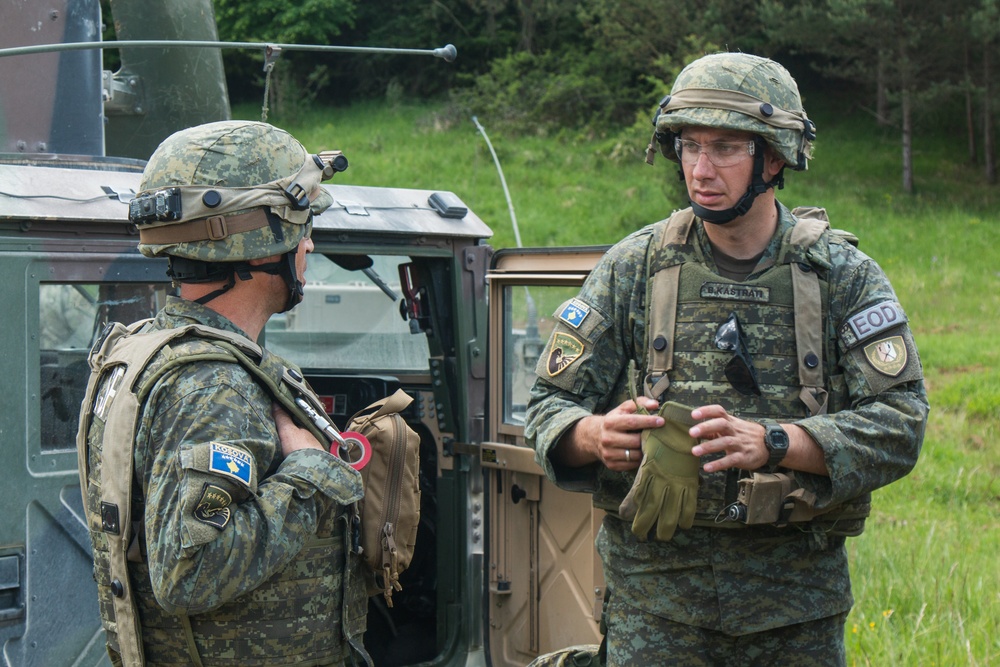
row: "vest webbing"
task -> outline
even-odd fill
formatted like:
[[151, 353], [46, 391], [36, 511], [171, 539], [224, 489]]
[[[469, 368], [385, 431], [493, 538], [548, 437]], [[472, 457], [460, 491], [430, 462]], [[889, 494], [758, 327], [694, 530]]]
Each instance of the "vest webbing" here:
[[[799, 379], [801, 387], [800, 397], [811, 415], [825, 414], [827, 410], [827, 394], [823, 380], [823, 349], [822, 296], [817, 274], [808, 264], [800, 263], [797, 270], [792, 270], [792, 284]], [[669, 373], [673, 368], [674, 340], [673, 334], [676, 324], [679, 278], [682, 263], [675, 263], [652, 272], [649, 276], [651, 284], [647, 291], [647, 374], [643, 381], [644, 391], [651, 398], [659, 397], [666, 391], [670, 384]], [[695, 217], [692, 209], [685, 209], [672, 215], [651, 242], [652, 248], [687, 244]], [[827, 220], [817, 217], [802, 217], [793, 228], [789, 240], [792, 247], [803, 251], [817, 242], [829, 225]], [[783, 251], [778, 263], [788, 254]]]
[[[151, 320], [144, 320], [127, 327], [119, 323], [110, 324], [89, 356], [91, 375], [83, 401], [77, 438], [78, 464], [84, 506], [91, 532], [100, 531], [109, 541], [110, 580], [120, 586], [120, 594], [113, 597], [114, 627], [120, 654], [126, 665], [145, 665], [140, 621], [128, 571], [129, 549], [135, 536], [132, 517], [134, 478], [133, 460], [134, 436], [145, 399], [158, 379], [180, 364], [202, 361], [221, 361], [240, 364], [290, 413], [321, 442], [328, 441], [294, 401], [296, 396], [306, 399], [321, 415], [325, 409], [300, 374], [294, 373], [263, 348], [241, 335], [196, 324], [171, 329], [142, 331]], [[101, 476], [101, 516], [96, 516], [91, 507], [88, 433], [98, 392], [110, 391], [106, 423], [123, 421], [133, 437], [120, 443], [112, 442], [102, 450], [102, 467], [127, 473]], [[137, 387], [140, 377], [160, 350], [175, 340], [190, 335], [210, 340], [224, 352], [180, 356], [169, 361]], [[341, 619], [343, 636], [371, 667], [371, 659], [351, 629], [348, 611], [350, 584], [347, 579], [351, 569], [345, 566]], [[180, 620], [184, 628], [192, 664], [201, 665], [189, 617]], [[116, 530], [102, 514], [105, 506], [117, 508]], [[353, 551], [350, 526], [344, 528], [345, 554]], [[112, 368], [125, 369], [120, 375], [105, 371]], [[105, 382], [114, 386], [106, 389]]]
[[117, 366], [125, 369], [123, 375], [107, 377], [106, 381], [112, 386], [105, 388], [100, 380], [105, 379], [102, 370], [132, 350], [129, 335], [140, 329], [144, 321], [127, 328], [119, 323], [113, 323], [103, 334], [99, 344], [90, 352], [89, 361], [92, 372], [83, 401], [77, 438], [78, 466], [84, 506], [90, 531], [102, 531], [109, 543], [111, 579], [119, 588], [113, 598], [114, 624], [120, 653], [125, 665], [145, 666], [140, 624], [127, 567], [127, 552], [132, 539], [133, 441], [126, 446], [105, 447], [102, 453], [102, 467], [125, 473], [102, 476], [101, 516], [95, 516], [91, 510], [88, 433], [98, 388], [108, 392], [109, 405], [106, 422], [123, 418], [135, 434], [141, 406], [133, 392], [127, 391], [120, 396], [114, 396], [121, 387], [133, 387], [143, 370], [160, 348], [178, 335], [178, 329], [154, 332], [148, 353], [139, 357], [138, 363]]
[[[691, 240], [695, 216], [689, 208], [675, 213], [654, 231], [647, 257], [647, 274], [649, 282], [646, 297], [646, 374], [640, 378], [646, 396], [659, 400], [670, 387], [670, 373], [674, 370], [675, 342], [682, 266], [686, 263], [707, 261], [697, 243]], [[800, 208], [793, 211], [798, 221], [784, 237], [776, 265], [789, 265], [795, 336], [799, 397], [809, 416], [824, 414], [828, 411], [828, 394], [824, 380], [824, 350], [823, 289], [815, 268], [807, 261], [810, 248], [820, 241], [829, 226], [824, 209]], [[803, 489], [789, 497], [799, 501], [794, 516], [795, 520], [823, 522], [823, 529], [848, 535], [860, 534], [870, 508], [868, 496], [825, 510], [814, 510]], [[696, 521], [698, 525], [737, 527], [743, 524], [730, 522]], [[672, 249], [663, 255], [662, 249]]]

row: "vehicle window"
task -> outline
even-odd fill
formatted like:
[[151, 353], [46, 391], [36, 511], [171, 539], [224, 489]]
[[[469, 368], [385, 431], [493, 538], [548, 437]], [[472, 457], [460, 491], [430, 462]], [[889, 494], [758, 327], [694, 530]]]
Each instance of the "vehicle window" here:
[[527, 399], [535, 378], [535, 367], [555, 325], [556, 319], [553, 314], [560, 304], [577, 295], [580, 287], [552, 286], [520, 286], [505, 287], [504, 303], [505, 309], [504, 318], [503, 423], [519, 426], [524, 426]]
[[[372, 256], [373, 263], [368, 271], [347, 269], [325, 256], [314, 252], [309, 257], [303, 301], [290, 312], [272, 317], [265, 328], [265, 347], [304, 368], [371, 371], [386, 370], [397, 372], [426, 372], [429, 365], [429, 351], [425, 335], [411, 333], [409, 324], [400, 314], [400, 284], [398, 265], [409, 261], [408, 257], [388, 256]], [[378, 285], [377, 280], [383, 281], [386, 291]]]
[[40, 446], [42, 451], [74, 448], [80, 408], [89, 374], [87, 358], [90, 348], [108, 321], [128, 323], [153, 316], [163, 304], [170, 285], [133, 283], [44, 283], [39, 285]]

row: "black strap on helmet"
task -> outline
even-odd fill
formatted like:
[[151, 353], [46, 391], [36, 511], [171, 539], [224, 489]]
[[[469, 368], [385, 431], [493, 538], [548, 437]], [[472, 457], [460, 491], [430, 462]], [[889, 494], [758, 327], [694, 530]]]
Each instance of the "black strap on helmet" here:
[[168, 255], [168, 276], [177, 283], [202, 283], [227, 281], [222, 287], [207, 294], [196, 300], [199, 304], [204, 305], [235, 287], [237, 275], [243, 281], [251, 280], [255, 272], [281, 276], [288, 287], [289, 291], [284, 308], [281, 312], [286, 312], [302, 301], [304, 294], [304, 285], [298, 278], [295, 263], [297, 249], [283, 254], [278, 260], [258, 265], [252, 265], [247, 262], [207, 262]]
[[[302, 301], [304, 294], [304, 286], [298, 277], [295, 263], [298, 247], [285, 253], [276, 261], [263, 264], [253, 265], [246, 261], [228, 262], [210, 262], [169, 255], [167, 274], [173, 281], [181, 283], [207, 283], [225, 280], [226, 284], [196, 300], [199, 304], [204, 305], [233, 288], [236, 283], [236, 276], [245, 281], [252, 279], [252, 273], [257, 272], [281, 276], [290, 290], [282, 312], [286, 312]], [[284, 238], [280, 218], [267, 210], [268, 221], [278, 242]]]
[[250, 273], [255, 268], [245, 262], [209, 262], [168, 255], [168, 267], [167, 274], [174, 282], [185, 283], [207, 283], [225, 280], [226, 284], [220, 288], [196, 300], [196, 302], [203, 305], [216, 298], [234, 287], [237, 273], [243, 281], [252, 279]]

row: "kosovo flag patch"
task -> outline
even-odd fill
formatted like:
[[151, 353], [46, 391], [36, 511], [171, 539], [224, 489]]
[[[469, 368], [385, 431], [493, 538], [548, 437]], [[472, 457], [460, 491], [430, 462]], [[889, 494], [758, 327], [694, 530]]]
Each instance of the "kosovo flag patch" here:
[[583, 354], [584, 344], [574, 336], [560, 332], [554, 334], [547, 362], [547, 372], [550, 377], [554, 377], [562, 372]]
[[586, 304], [576, 299], [572, 299], [563, 309], [559, 314], [559, 318], [566, 323], [574, 328], [579, 328], [590, 312], [590, 307]]
[[210, 446], [209, 471], [217, 473], [240, 480], [243, 484], [249, 486], [252, 478], [252, 458], [247, 450], [211, 441]]

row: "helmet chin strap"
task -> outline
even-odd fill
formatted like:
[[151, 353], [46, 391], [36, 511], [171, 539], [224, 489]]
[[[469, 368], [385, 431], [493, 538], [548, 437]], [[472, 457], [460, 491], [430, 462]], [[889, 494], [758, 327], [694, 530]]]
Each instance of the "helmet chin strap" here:
[[[754, 137], [755, 150], [753, 158], [754, 162], [751, 182], [747, 190], [733, 207], [721, 210], [715, 210], [706, 208], [689, 199], [693, 212], [704, 221], [719, 225], [726, 224], [737, 218], [746, 214], [751, 208], [757, 196], [774, 187], [781, 189], [784, 183], [784, 166], [770, 182], [765, 182], [763, 178], [764, 160], [766, 145], [761, 139]], [[680, 169], [681, 179], [684, 180], [683, 169]]]
[[[235, 286], [237, 275], [242, 281], [252, 280], [252, 273], [257, 272], [281, 276], [289, 290], [284, 307], [280, 312], [286, 312], [302, 301], [304, 294], [304, 285], [298, 278], [295, 263], [297, 249], [285, 253], [277, 261], [256, 265], [252, 265], [247, 262], [219, 263], [215, 265], [221, 269], [229, 272], [224, 276], [219, 273], [213, 273], [212, 278], [216, 279], [224, 277], [228, 281], [221, 287], [195, 300], [199, 304], [204, 305], [225, 293]], [[199, 282], [194, 279], [188, 282]]]
[[286, 312], [290, 310], [301, 302], [304, 296], [304, 286], [302, 282], [298, 277], [295, 262], [297, 251], [289, 251], [283, 255], [279, 262], [280, 266], [280, 274], [289, 288], [289, 292], [285, 306], [281, 312]]
[[252, 279], [250, 275], [244, 276], [239, 269], [246, 266], [250, 267], [250, 272], [260, 272], [272, 275], [279, 275], [283, 280], [288, 288], [288, 293], [284, 306], [280, 312], [287, 312], [302, 301], [304, 294], [304, 285], [298, 278], [295, 262], [297, 253], [297, 249], [285, 253], [276, 261], [253, 266], [241, 263], [236, 271], [243, 280]]

